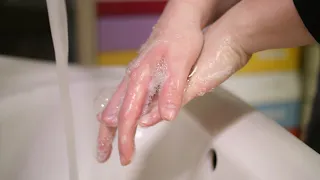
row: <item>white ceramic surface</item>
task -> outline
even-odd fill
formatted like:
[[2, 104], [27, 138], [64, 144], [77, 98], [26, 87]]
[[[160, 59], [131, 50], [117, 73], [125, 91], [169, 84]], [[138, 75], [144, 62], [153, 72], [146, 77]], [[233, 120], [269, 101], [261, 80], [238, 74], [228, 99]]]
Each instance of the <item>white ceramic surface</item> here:
[[[95, 160], [95, 143], [97, 131], [97, 124], [93, 108], [93, 101], [98, 92], [103, 88], [107, 87], [111, 92], [122, 77], [124, 70], [120, 68], [107, 69], [97, 68], [86, 69], [74, 67], [71, 71], [71, 90], [76, 129], [76, 141], [80, 180], [206, 180], [302, 180], [316, 180], [320, 175], [320, 156], [275, 123], [252, 109], [247, 105], [226, 91], [219, 89], [188, 104], [181, 112], [176, 120], [171, 123], [162, 123], [152, 128], [144, 129], [138, 128], [136, 140], [137, 152], [131, 166], [123, 168], [119, 163], [116, 143], [111, 159], [105, 164], [98, 164]], [[0, 59], [0, 180], [68, 180], [68, 168], [59, 97], [54, 65], [23, 61], [6, 57]], [[217, 153], [217, 168], [213, 170], [209, 151], [214, 148]]]

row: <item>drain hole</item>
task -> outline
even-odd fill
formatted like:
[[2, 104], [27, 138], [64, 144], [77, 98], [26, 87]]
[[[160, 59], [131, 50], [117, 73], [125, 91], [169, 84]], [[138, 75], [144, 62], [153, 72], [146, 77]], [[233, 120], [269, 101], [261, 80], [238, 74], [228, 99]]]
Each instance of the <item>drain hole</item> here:
[[212, 148], [209, 152], [209, 153], [211, 160], [211, 164], [212, 170], [215, 170], [217, 165], [217, 155], [215, 150], [213, 149]]

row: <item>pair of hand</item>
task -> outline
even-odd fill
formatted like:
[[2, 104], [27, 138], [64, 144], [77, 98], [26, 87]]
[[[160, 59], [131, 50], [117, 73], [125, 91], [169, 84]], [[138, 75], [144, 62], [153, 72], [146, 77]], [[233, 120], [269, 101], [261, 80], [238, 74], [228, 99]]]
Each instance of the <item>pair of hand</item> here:
[[125, 76], [103, 112], [98, 116], [101, 123], [99, 131], [98, 144], [98, 162], [105, 162], [110, 156], [112, 149], [112, 144], [116, 131], [118, 130], [118, 142], [121, 164], [126, 165], [130, 163], [134, 152], [134, 138], [137, 125], [146, 127], [154, 125], [163, 120], [169, 121], [174, 120], [181, 107], [194, 98], [202, 95], [216, 87], [245, 65], [252, 53], [265, 49], [300, 46], [314, 41], [304, 26], [291, 0], [170, 0], [148, 40], [142, 47], [139, 55], [129, 66]]

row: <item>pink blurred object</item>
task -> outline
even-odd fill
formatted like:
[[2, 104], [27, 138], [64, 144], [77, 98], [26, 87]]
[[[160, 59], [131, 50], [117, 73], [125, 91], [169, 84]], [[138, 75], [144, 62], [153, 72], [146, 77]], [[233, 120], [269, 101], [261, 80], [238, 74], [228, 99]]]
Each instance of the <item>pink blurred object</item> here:
[[121, 16], [105, 17], [100, 19], [98, 23], [99, 50], [100, 52], [133, 49], [138, 49], [144, 42], [148, 37], [152, 30], [152, 28], [156, 23], [159, 17], [159, 16], [155, 15], [145, 16], [139, 16]]

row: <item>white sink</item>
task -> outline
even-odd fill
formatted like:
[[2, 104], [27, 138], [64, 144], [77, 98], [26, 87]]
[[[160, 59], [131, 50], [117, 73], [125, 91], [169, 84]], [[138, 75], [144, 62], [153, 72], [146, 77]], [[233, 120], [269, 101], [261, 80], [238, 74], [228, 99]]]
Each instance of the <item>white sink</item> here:
[[[103, 69], [93, 68], [89, 69], [73, 68], [71, 72], [71, 82], [72, 101], [75, 120], [77, 154], [80, 180], [235, 180], [314, 180], [320, 177], [320, 156], [285, 130], [229, 93], [221, 89], [217, 89], [212, 93], [193, 101], [184, 108], [173, 123], [163, 123], [148, 129], [138, 128], [136, 142], [137, 152], [131, 165], [127, 167], [120, 167], [116, 143], [111, 159], [105, 164], [98, 164], [95, 160], [95, 154], [97, 127], [93, 105], [93, 100], [101, 89], [107, 87], [111, 92], [120, 80], [124, 71], [122, 68]], [[7, 58], [0, 58], [0, 76], [5, 78], [0, 79], [1, 86], [0, 93], [0, 180], [68, 180], [68, 169], [66, 148], [60, 104], [60, 98], [56, 80], [54, 65], [20, 61]], [[216, 168], [213, 167], [212, 149], [216, 152], [217, 159]]]

